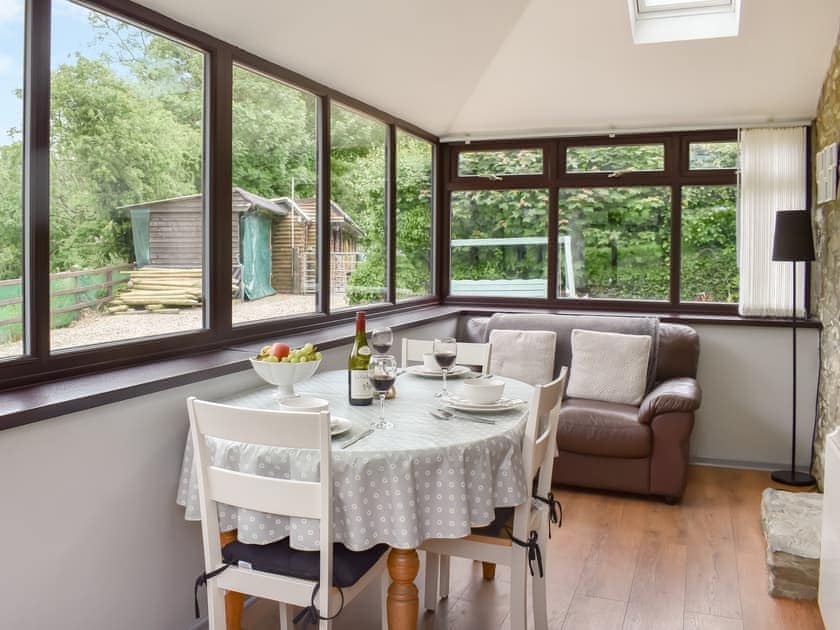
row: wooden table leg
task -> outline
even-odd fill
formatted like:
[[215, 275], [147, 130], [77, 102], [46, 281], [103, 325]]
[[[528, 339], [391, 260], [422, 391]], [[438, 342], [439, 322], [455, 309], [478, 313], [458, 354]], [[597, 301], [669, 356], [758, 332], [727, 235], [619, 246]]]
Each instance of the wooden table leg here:
[[[226, 630], [241, 630], [241, 622], [243, 609], [245, 598], [244, 594], [232, 591], [228, 591], [225, 596], [226, 620]], [[237, 529], [224, 532], [220, 532], [221, 544], [223, 548], [227, 544], [237, 539]]]
[[489, 562], [482, 562], [482, 567], [483, 579], [491, 581], [495, 579], [496, 564]]
[[388, 568], [392, 583], [388, 590], [387, 605], [389, 630], [416, 630], [419, 608], [418, 590], [414, 583], [419, 571], [420, 564], [418, 555], [415, 549], [403, 549], [391, 548], [388, 560]]

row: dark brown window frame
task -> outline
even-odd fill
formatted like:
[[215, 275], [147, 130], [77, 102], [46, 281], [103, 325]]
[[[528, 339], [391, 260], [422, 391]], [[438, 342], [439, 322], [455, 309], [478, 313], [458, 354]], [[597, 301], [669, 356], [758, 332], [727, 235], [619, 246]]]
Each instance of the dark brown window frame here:
[[[201, 330], [50, 352], [49, 289], [49, 197], [50, 65], [52, 0], [26, 0], [24, 75], [24, 173], [23, 196], [24, 262], [24, 356], [0, 360], [0, 391], [87, 373], [94, 373], [190, 353], [198, 353], [271, 336], [296, 334], [352, 319], [353, 309], [331, 312], [329, 301], [329, 221], [323, 221], [318, 247], [319, 283], [316, 305], [318, 313], [233, 325], [230, 295], [231, 257], [230, 191], [232, 187], [232, 71], [234, 63], [314, 95], [318, 100], [318, 216], [327, 217], [330, 194], [329, 152], [329, 108], [332, 101], [372, 117], [387, 126], [386, 215], [386, 256], [387, 302], [362, 308], [371, 314], [410, 310], [439, 303], [438, 286], [433, 286], [432, 295], [396, 302], [394, 282], [395, 238], [394, 230], [396, 159], [394, 145], [397, 128], [433, 144], [433, 183], [439, 200], [439, 138], [421, 128], [331, 88], [140, 5], [125, 0], [85, 0], [84, 5], [193, 47], [205, 54], [205, 135], [203, 152], [205, 209], [204, 232], [204, 291], [208, 298]], [[433, 235], [440, 234], [436, 203], [433, 207]]]
[[[737, 304], [686, 302], [680, 300], [681, 192], [683, 185], [737, 185], [737, 169], [688, 170], [688, 146], [690, 142], [737, 141], [737, 129], [725, 130], [650, 133], [548, 138], [541, 140], [482, 141], [443, 143], [441, 148], [448, 178], [443, 183], [444, 194], [441, 203], [442, 222], [448, 225], [451, 214], [451, 193], [457, 191], [541, 188], [549, 190], [548, 251], [548, 296], [544, 298], [515, 298], [471, 296], [454, 296], [450, 294], [450, 234], [443, 230], [439, 235], [441, 269], [438, 280], [445, 304], [471, 306], [530, 307], [671, 315], [687, 314], [718, 316], [737, 316]], [[669, 298], [663, 301], [595, 298], [563, 298], [557, 296], [558, 191], [562, 188], [591, 187], [630, 187], [635, 186], [667, 186], [671, 192], [671, 242]], [[643, 171], [624, 173], [617, 178], [606, 172], [590, 173], [565, 173], [566, 149], [572, 146], [617, 146], [643, 144], [664, 144], [665, 163], [663, 171]], [[545, 171], [543, 176], [506, 176], [499, 180], [477, 177], [458, 177], [456, 172], [458, 155], [461, 151], [524, 148], [543, 148]]]

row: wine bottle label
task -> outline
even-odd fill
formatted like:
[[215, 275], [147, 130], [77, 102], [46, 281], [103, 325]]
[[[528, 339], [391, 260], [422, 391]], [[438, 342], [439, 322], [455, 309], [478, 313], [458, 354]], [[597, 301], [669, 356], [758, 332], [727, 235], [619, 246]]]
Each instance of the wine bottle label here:
[[373, 399], [373, 389], [371, 385], [367, 370], [350, 370], [350, 399]]
[[371, 355], [371, 351], [369, 347], [367, 346], [360, 346], [358, 350], [358, 354], [361, 355], [366, 356]]

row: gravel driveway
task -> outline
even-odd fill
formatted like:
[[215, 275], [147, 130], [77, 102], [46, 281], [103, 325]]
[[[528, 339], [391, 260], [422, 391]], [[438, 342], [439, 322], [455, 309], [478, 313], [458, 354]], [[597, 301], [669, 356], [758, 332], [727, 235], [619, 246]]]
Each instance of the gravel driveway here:
[[[193, 330], [201, 327], [202, 309], [182, 309], [178, 314], [163, 314], [140, 311], [136, 314], [111, 315], [87, 310], [77, 321], [66, 327], [52, 330], [50, 346], [54, 349], [69, 348]], [[289, 315], [310, 313], [315, 311], [315, 295], [300, 295], [278, 294], [254, 301], [234, 300], [233, 305], [233, 322], [238, 323], [273, 318]], [[17, 341], [0, 345], [0, 357], [12, 357], [21, 353], [21, 343]], [[332, 295], [334, 306], [344, 306], [344, 295]]]

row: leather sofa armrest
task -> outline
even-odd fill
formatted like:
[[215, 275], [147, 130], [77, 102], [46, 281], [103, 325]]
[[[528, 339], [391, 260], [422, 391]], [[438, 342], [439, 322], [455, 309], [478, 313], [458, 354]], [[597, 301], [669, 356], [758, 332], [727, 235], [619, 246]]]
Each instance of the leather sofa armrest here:
[[692, 412], [699, 408], [702, 398], [701, 390], [696, 380], [692, 378], [685, 377], [670, 379], [659, 384], [648, 394], [642, 402], [639, 411], [638, 421], [643, 424], [649, 424], [655, 416], [677, 412]]

